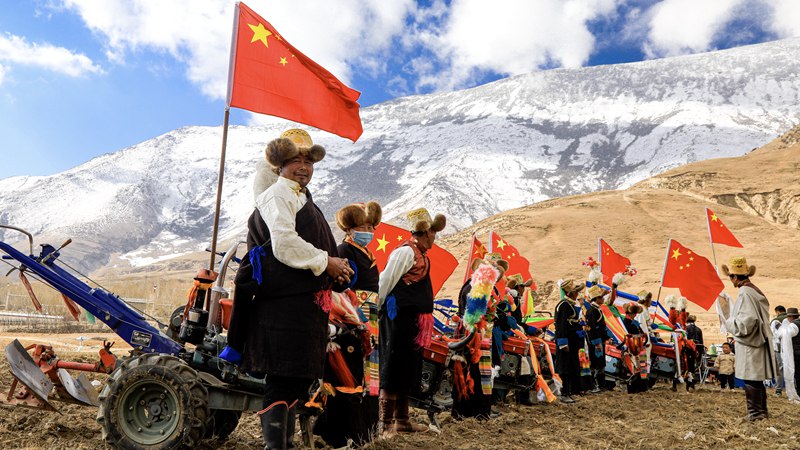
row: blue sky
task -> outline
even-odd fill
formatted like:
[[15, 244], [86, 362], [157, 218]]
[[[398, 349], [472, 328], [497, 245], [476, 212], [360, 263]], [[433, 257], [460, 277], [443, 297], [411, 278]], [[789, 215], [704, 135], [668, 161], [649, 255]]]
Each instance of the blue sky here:
[[[245, 3], [273, 24], [289, 42], [362, 93], [361, 104], [367, 106], [400, 96], [462, 89], [513, 75], [554, 68], [621, 63], [734, 47], [800, 35], [800, 0], [427, 0], [251, 0]], [[0, 179], [20, 175], [47, 175], [69, 169], [103, 153], [112, 152], [186, 125], [222, 125], [229, 47], [234, 0], [4, 0], [0, 20]], [[233, 124], [259, 124], [266, 118], [233, 109]]]

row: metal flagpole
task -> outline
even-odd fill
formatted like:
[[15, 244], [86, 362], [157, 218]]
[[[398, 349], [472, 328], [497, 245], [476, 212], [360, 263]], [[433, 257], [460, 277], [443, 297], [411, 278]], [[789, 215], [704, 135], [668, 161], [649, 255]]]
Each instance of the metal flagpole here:
[[489, 237], [489, 246], [488, 251], [489, 253], [493, 253], [493, 249], [494, 245], [493, 241], [494, 235], [493, 230], [490, 230]]
[[657, 296], [656, 302], [660, 302], [660, 296], [663, 285], [663, 282], [668, 261], [669, 257], [669, 251], [671, 247], [672, 238], [668, 242], [668, 244], [665, 257], [664, 267], [662, 271], [662, 276]]
[[602, 271], [602, 252], [601, 245], [602, 237], [600, 237], [599, 236], [597, 245], [598, 257], [598, 263], [600, 267], [601, 273]]
[[226, 154], [228, 127], [229, 121], [230, 109], [226, 106], [224, 115], [223, 132], [219, 171], [218, 178], [216, 202], [213, 229], [209, 270], [214, 271], [216, 252], [220, 213], [221, 201]]
[[710, 223], [708, 213], [709, 211], [707, 207], [705, 209], [706, 211], [707, 227], [712, 250], [712, 254], [713, 256], [715, 269], [719, 277], [719, 270], [717, 264], [716, 256], [715, 253], [715, 249], [710, 229]]
[[467, 257], [467, 266], [465, 272], [464, 278], [462, 282], [462, 286], [466, 282], [469, 277], [471, 270], [471, 264], [473, 259], [474, 251], [474, 246], [476, 235], [476, 233], [473, 233], [469, 253]]
[[237, 43], [238, 33], [240, 2], [237, 1], [235, 5], [233, 25], [232, 27], [227, 91], [225, 113], [224, 111], [223, 131], [217, 190], [211, 248], [211, 253], [209, 266], [209, 270], [213, 272], [215, 263], [218, 232], [224, 172], [224, 168], [226, 156], [227, 140], [230, 110], [230, 104], [232, 93]]

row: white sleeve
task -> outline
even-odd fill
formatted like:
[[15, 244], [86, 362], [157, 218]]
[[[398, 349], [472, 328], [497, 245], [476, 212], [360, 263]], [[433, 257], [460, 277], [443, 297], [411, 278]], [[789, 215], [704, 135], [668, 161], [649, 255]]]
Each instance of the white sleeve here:
[[403, 246], [393, 251], [389, 257], [385, 269], [380, 273], [379, 284], [379, 290], [378, 294], [379, 298], [378, 306], [380, 307], [388, 294], [392, 291], [395, 286], [400, 279], [404, 275], [413, 267], [415, 258], [413, 249], [408, 246]]
[[267, 195], [258, 199], [258, 209], [269, 230], [273, 253], [277, 260], [290, 267], [298, 269], [309, 269], [317, 276], [321, 275], [326, 269], [329, 255], [326, 251], [317, 248], [300, 237], [296, 230], [296, 218], [297, 210], [293, 206], [290, 200], [280, 195]]

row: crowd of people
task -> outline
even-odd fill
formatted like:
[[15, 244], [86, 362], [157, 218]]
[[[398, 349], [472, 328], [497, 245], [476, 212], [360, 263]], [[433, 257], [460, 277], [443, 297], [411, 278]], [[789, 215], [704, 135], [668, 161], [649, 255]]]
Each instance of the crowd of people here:
[[[266, 449], [292, 448], [298, 406], [307, 404], [321, 379], [336, 388], [316, 422], [315, 432], [336, 448], [352, 441], [360, 445], [375, 437], [391, 438], [394, 434], [427, 431], [428, 427], [410, 420], [409, 400], [419, 386], [424, 349], [430, 345], [434, 322], [434, 296], [427, 253], [446, 224], [446, 218], [418, 208], [405, 216], [411, 237], [393, 250], [383, 271], [379, 271], [368, 246], [383, 214], [376, 202], [352, 203], [336, 213], [336, 223], [346, 236], [338, 246], [329, 226], [308, 189], [315, 167], [325, 156], [325, 148], [315, 145], [307, 132], [293, 128], [267, 144], [266, 159], [274, 178], [268, 182], [259, 181], [255, 193], [256, 207], [248, 222], [248, 256], [237, 271], [234, 305], [226, 347], [220, 356], [238, 364], [242, 371], [265, 380], [263, 408], [259, 413]], [[474, 274], [460, 290], [456, 339], [461, 343], [459, 356], [454, 358], [453, 417], [493, 417], [492, 404], [506, 399], [492, 390], [492, 371], [503, 358], [502, 341], [510, 336], [542, 336], [544, 331], [525, 324], [520, 313], [520, 297], [530, 281], [504, 276], [509, 265], [494, 253], [472, 263]], [[756, 270], [742, 258], [735, 258], [723, 270], [740, 293], [725, 323], [736, 344], [726, 343], [716, 359], [721, 386], [734, 387], [734, 377], [745, 382], [748, 421], [768, 417], [764, 380], [774, 379], [783, 366], [795, 377], [794, 362], [800, 352], [797, 308], [791, 308], [770, 321], [766, 296], [749, 280]], [[575, 403], [577, 394], [598, 393], [613, 386], [606, 379], [606, 350], [611, 337], [602, 307], [616, 302], [617, 284], [610, 291], [569, 278], [558, 283], [560, 299], [554, 309], [554, 377], [560, 380], [559, 398], [564, 404]], [[630, 365], [629, 393], [649, 390], [653, 346], [659, 339], [649, 312], [653, 294], [644, 291], [623, 306], [625, 339], [613, 344]], [[671, 305], [670, 318], [680, 333], [683, 359], [677, 362], [676, 380], [684, 380], [688, 390], [697, 382], [693, 375], [704, 350], [703, 333], [682, 305]], [[541, 373], [535, 361], [525, 360], [519, 379], [535, 390]], [[778, 393], [790, 386], [795, 397], [795, 385], [779, 378]], [[530, 395], [516, 397], [520, 403], [530, 404]], [[499, 293], [496, 283], [503, 280], [506, 287]]]

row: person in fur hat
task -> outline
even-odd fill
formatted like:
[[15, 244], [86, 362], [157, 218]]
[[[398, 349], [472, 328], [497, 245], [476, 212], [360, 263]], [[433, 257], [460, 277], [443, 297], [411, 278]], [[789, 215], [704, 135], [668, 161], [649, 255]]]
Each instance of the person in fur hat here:
[[423, 348], [430, 343], [433, 321], [432, 313], [434, 296], [430, 276], [430, 261], [426, 254], [433, 246], [437, 234], [446, 227], [446, 217], [440, 214], [432, 219], [428, 211], [423, 208], [408, 212], [406, 218], [412, 237], [393, 250], [389, 257], [384, 271], [380, 274], [378, 295], [380, 352], [380, 386], [379, 409], [381, 434], [386, 438], [397, 432], [425, 432], [429, 427], [409, 421], [409, 395], [418, 385], [421, 375]]
[[[354, 281], [346, 298], [354, 306], [361, 308], [367, 323], [332, 323], [337, 331], [329, 346], [329, 364], [326, 364], [324, 380], [335, 387], [340, 386], [342, 379], [353, 379], [357, 386], [365, 386], [368, 392], [339, 392], [327, 398], [325, 410], [315, 420], [314, 433], [321, 436], [329, 446], [338, 448], [347, 446], [350, 440], [359, 446], [366, 444], [377, 432], [378, 414], [379, 372], [377, 316], [377, 302], [379, 283], [379, 272], [374, 256], [367, 247], [373, 238], [375, 228], [379, 225], [382, 217], [382, 208], [377, 202], [349, 204], [336, 213], [336, 223], [345, 234], [344, 240], [337, 248], [339, 256], [348, 260], [355, 269]], [[336, 355], [338, 351], [346, 365], [346, 370], [331, 361]], [[336, 373], [347, 370], [352, 377]]]
[[241, 371], [265, 379], [263, 410], [259, 412], [266, 448], [293, 448], [296, 403], [307, 400], [311, 383], [322, 377], [328, 336], [328, 315], [331, 303], [331, 288], [341, 290], [353, 274], [347, 260], [338, 257], [335, 241], [325, 217], [314, 203], [307, 187], [312, 178], [315, 164], [324, 158], [326, 149], [313, 143], [308, 133], [294, 128], [285, 132], [266, 146], [266, 159], [275, 177], [267, 181], [256, 179], [256, 189], [267, 188], [262, 192], [256, 192], [256, 208], [248, 222], [247, 242], [249, 254], [237, 272], [234, 305], [228, 337], [229, 343], [221, 357], [231, 360], [241, 359]]
[[586, 319], [588, 330], [591, 369], [593, 385], [592, 393], [599, 393], [605, 386], [605, 343], [608, 338], [608, 331], [603, 314], [600, 308], [604, 301], [605, 291], [597, 285], [593, 285], [586, 289], [586, 297], [590, 299], [590, 306], [586, 313]]
[[[509, 290], [509, 294], [512, 302], [510, 314], [515, 320], [517, 324], [527, 330], [527, 328], [524, 322], [524, 318], [522, 314], [522, 303], [525, 299], [526, 289], [529, 289], [533, 282], [532, 278], [526, 281], [523, 281], [523, 277], [519, 274], [515, 274], [507, 277], [506, 286]], [[539, 330], [531, 330], [534, 332]]]
[[641, 333], [646, 337], [645, 348], [647, 360], [647, 373], [650, 373], [651, 367], [652, 342], [653, 338], [651, 332], [653, 328], [653, 324], [649, 310], [652, 304], [652, 293], [646, 290], [642, 290], [637, 295], [638, 299], [638, 303], [641, 307], [642, 311], [637, 315], [636, 320], [640, 327]]
[[721, 269], [724, 275], [728, 276], [733, 286], [739, 289], [738, 297], [724, 325], [735, 337], [736, 367], [735, 373], [737, 378], [745, 382], [747, 413], [745, 420], [751, 421], [768, 418], [766, 389], [763, 381], [773, 379], [776, 375], [771, 331], [769, 327], [769, 303], [763, 292], [749, 280], [755, 273], [756, 267], [748, 265], [745, 257], [735, 257], [730, 260], [729, 265], [722, 265]]
[[[623, 310], [625, 314], [623, 320], [623, 324], [627, 333], [626, 340], [624, 344], [625, 350], [629, 352], [632, 362], [639, 367], [639, 371], [645, 370], [637, 360], [643, 353], [646, 354], [644, 345], [647, 339], [643, 334], [641, 325], [636, 318], [644, 311], [643, 306], [635, 302], [629, 302], [624, 305]], [[647, 379], [642, 378], [638, 372], [629, 383], [627, 389], [628, 394], [645, 392], [648, 388]]]
[[578, 296], [583, 289], [583, 285], [572, 279], [560, 281], [559, 286], [561, 299], [556, 305], [554, 313], [555, 337], [557, 347], [556, 351], [555, 370], [562, 380], [561, 396], [560, 400], [564, 403], [576, 403], [572, 395], [579, 393], [580, 388], [580, 369], [579, 350], [584, 348], [585, 332], [582, 328], [581, 320], [575, 305]]

